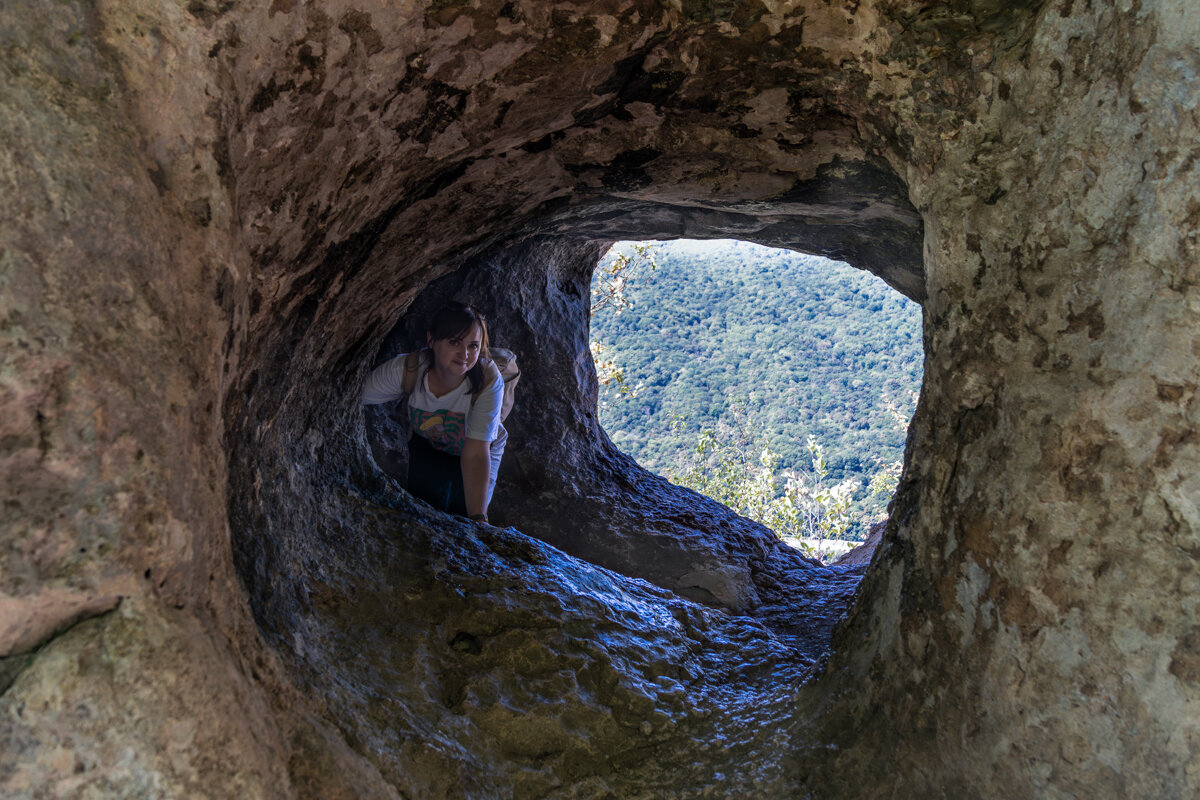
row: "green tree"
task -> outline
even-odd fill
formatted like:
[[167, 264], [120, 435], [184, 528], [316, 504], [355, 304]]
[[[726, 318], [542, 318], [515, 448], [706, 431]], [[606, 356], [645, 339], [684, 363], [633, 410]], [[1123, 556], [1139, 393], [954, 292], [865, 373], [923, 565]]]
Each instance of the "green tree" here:
[[[720, 461], [716, 448], [752, 419], [757, 439], [744, 458], [731, 462], [767, 483], [760, 473], [764, 449], [779, 461], [770, 470], [776, 481], [767, 501], [786, 496], [789, 475], [806, 476], [804, 486], [812, 489], [812, 455], [806, 443], [813, 436], [823, 450], [826, 489], [846, 483], [851, 493], [847, 539], [864, 539], [872, 521], [883, 518], [902, 456], [906, 423], [914, 406], [922, 365], [921, 310], [872, 275], [836, 262], [740, 242], [675, 241], [652, 245], [657, 269], [643, 269], [631, 280], [605, 283], [606, 263], [598, 267], [595, 288], [629, 301], [598, 303], [591, 322], [599, 375], [605, 381], [600, 420], [616, 444], [653, 472], [682, 475], [705, 429], [716, 439], [707, 452], [713, 470]], [[630, 244], [617, 244], [605, 260], [637, 256]], [[717, 471], [706, 477], [712, 495], [720, 495]], [[725, 485], [738, 486], [736, 476], [726, 476]], [[806, 495], [796, 488], [794, 505]]]
[[[627, 290], [642, 271], [654, 271], [657, 267], [653, 246], [645, 243], [628, 243], [628, 247], [617, 250], [612, 258], [603, 258], [593, 277], [591, 309], [592, 316], [609, 308], [615, 316], [633, 306], [634, 302], [628, 295]], [[616, 359], [608, 357], [608, 348], [593, 335], [590, 341], [589, 346], [601, 388], [601, 406], [605, 408], [613, 395], [636, 397], [643, 385], [630, 386], [622, 369]]]
[[[719, 431], [701, 429], [689, 454], [669, 476], [672, 482], [709, 496], [743, 516], [766, 525], [787, 543], [817, 558], [827, 558], [831, 553], [823, 546], [827, 540], [843, 540], [854, 519], [851, 503], [853, 481], [832, 482], [822, 446], [811, 436], [807, 442], [811, 469], [804, 471], [779, 471], [780, 456], [762, 442], [760, 427], [746, 417], [744, 404], [735, 404], [733, 415], [735, 424]], [[675, 418], [676, 430], [683, 431], [683, 420]]]

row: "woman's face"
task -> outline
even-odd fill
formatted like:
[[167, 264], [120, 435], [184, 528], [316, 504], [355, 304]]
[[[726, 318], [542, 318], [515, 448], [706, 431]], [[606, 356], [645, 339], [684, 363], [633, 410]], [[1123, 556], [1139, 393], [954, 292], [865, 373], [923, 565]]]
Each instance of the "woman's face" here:
[[430, 339], [429, 344], [434, 356], [435, 364], [439, 370], [458, 376], [464, 375], [478, 362], [482, 341], [481, 327], [476, 323], [465, 332], [443, 339]]

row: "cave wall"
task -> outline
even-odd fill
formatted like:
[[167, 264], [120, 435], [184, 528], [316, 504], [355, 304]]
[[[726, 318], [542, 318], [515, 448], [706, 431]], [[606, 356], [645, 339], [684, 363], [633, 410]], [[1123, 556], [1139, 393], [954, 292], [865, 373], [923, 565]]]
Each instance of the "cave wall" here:
[[[841, 723], [856, 727], [855, 742], [886, 740], [893, 754], [917, 753], [940, 780], [909, 779], [904, 786], [936, 784], [950, 795], [989, 795], [1003, 785], [1037, 796], [1184, 797], [1200, 786], [1197, 746], [1196, 619], [1197, 449], [1196, 226], [1194, 182], [1197, 15], [1180, 4], [1143, 5], [1128, 9], [1069, 2], [1048, 6], [1026, 40], [1009, 48], [973, 47], [977, 96], [953, 130], [930, 136], [929, 158], [908, 170], [915, 201], [926, 219], [926, 384], [914, 425], [906, 475], [894, 509], [896, 533], [879, 561], [827, 675], [828, 687], [851, 686], [857, 698]], [[840, 756], [825, 763], [835, 771], [879, 773], [842, 734]]]
[[[1198, 363], [1195, 153], [1199, 14], [1182, 2], [1056, 2], [536, 3], [101, 2], [3, 8], [0, 229], [0, 414], [4, 508], [0, 608], [0, 785], [8, 796], [340, 797], [868, 796], [1190, 797], [1199, 781], [1200, 634], [1196, 628]], [[596, 427], [583, 289], [596, 241], [643, 236], [732, 236], [849, 259], [925, 305], [926, 380], [889, 529], [852, 608], [829, 638], [859, 576], [784, 557], [767, 532], [633, 467]], [[493, 298], [493, 317], [528, 369], [499, 500], [514, 528], [481, 528], [437, 514], [408, 498], [371, 457], [356, 393], [389, 328], [442, 293]]]

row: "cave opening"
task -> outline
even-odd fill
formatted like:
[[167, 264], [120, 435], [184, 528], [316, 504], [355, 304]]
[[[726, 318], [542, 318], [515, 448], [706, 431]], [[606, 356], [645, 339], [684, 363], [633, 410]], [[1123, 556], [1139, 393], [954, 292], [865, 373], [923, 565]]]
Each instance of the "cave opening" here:
[[[258, 626], [301, 685], [320, 696], [353, 746], [387, 771], [426, 757], [436, 760], [438, 780], [485, 786], [516, 764], [544, 764], [546, 752], [602, 772], [606, 764], [590, 757], [599, 730], [603, 749], [646, 765], [688, 758], [701, 785], [721, 754], [695, 755], [696, 742], [736, 741], [752, 730], [781, 729], [790, 723], [796, 689], [819, 673], [839, 623], [855, 601], [865, 567], [830, 567], [806, 558], [761, 525], [640, 467], [604, 435], [597, 411], [598, 384], [589, 346], [590, 283], [598, 261], [613, 242], [634, 239], [735, 239], [837, 258], [874, 273], [910, 299], [924, 300], [923, 222], [896, 170], [883, 159], [848, 148], [797, 175], [772, 174], [734, 186], [736, 194], [755, 184], [763, 199], [750, 200], [681, 174], [650, 181], [642, 159], [632, 175], [622, 159], [560, 174], [543, 153], [519, 149], [446, 169], [363, 221], [359, 206], [342, 212], [343, 237], [317, 251], [307, 269], [249, 297], [247, 336], [225, 412], [230, 466], [227, 497], [234, 561]], [[495, 342], [517, 352], [523, 374], [493, 501], [496, 527], [434, 511], [406, 493], [375, 446], [379, 417], [358, 402], [371, 364], [420, 342], [431, 311], [453, 298], [484, 309]], [[545, 714], [518, 721], [490, 711], [498, 695], [507, 709], [538, 708], [567, 696], [571, 715], [595, 720], [590, 741], [545, 736]], [[494, 182], [527, 156], [554, 175], [514, 184]], [[749, 181], [740, 165], [706, 154], [695, 163]], [[437, 754], [405, 752], [406, 742], [435, 742]], [[651, 736], [655, 755], [637, 745]]]
[[[920, 387], [923, 357], [920, 307], [872, 275], [842, 262], [742, 241], [681, 239], [655, 242], [617, 242], [600, 261], [592, 281], [591, 347], [601, 387], [600, 420], [607, 436], [646, 469], [707, 496], [768, 527], [794, 548], [828, 562], [880, 535], [901, 468], [906, 435]], [[869, 559], [869, 547], [854, 558]]]
[[[737, 612], [774, 605], [763, 601], [762, 575], [794, 570], [793, 546], [779, 547], [779, 540], [766, 528], [717, 503], [697, 501], [696, 496], [641, 466], [612, 442], [602, 429], [598, 402], [601, 392], [594, 365], [590, 330], [593, 275], [613, 240], [558, 235], [521, 237], [450, 262], [445, 274], [414, 295], [382, 342], [372, 364], [422, 345], [423, 327], [431, 312], [448, 300], [462, 300], [481, 308], [488, 317], [493, 342], [517, 352], [523, 378], [512, 417], [505, 423], [511, 435], [490, 511], [494, 522], [514, 528], [595, 565], [650, 582], [690, 600]], [[384, 409], [366, 411], [368, 440], [376, 465], [402, 484], [407, 469], [402, 418]], [[891, 249], [859, 233], [850, 255], [864, 252], [895, 288], [911, 287], [912, 264], [903, 257], [914, 248]], [[843, 607], [859, 576], [855, 574], [838, 581]], [[603, 229], [619, 230], [629, 219], [609, 212]], [[782, 598], [794, 578], [767, 581]], [[831, 630], [831, 619], [810, 637], [815, 642]], [[595, 232], [584, 220], [572, 224], [584, 233]], [[907, 211], [910, 242], [914, 216]], [[883, 251], [893, 256], [881, 270]], [[908, 332], [911, 338], [920, 339], [919, 329]], [[759, 247], [744, 238], [744, 247]]]
[[[393, 730], [419, 731], [439, 741], [439, 769], [472, 788], [513, 767], [564, 760], [619, 784], [636, 785], [655, 764], [687, 760], [676, 779], [708, 782], [705, 765], [729, 759], [706, 748], [788, 729], [796, 691], [821, 673], [836, 627], [859, 593], [865, 566], [830, 567], [806, 558], [761, 525], [641, 467], [604, 434], [598, 410], [599, 386], [590, 350], [591, 279], [602, 256], [618, 237], [593, 238], [582, 224], [582, 235], [522, 235], [450, 260], [437, 276], [407, 298], [361, 370], [421, 342], [429, 313], [450, 298], [470, 302], [487, 314], [494, 342], [517, 352], [523, 372], [516, 405], [507, 422], [510, 439], [494, 497], [496, 526], [483, 526], [435, 511], [406, 495], [380, 446], [389, 432], [380, 412], [365, 408], [362, 452], [370, 454], [354, 492], [322, 512], [337, 519], [337, 534], [304, 544], [290, 531], [269, 544], [284, 552], [266, 558], [307, 565], [257, 598], [262, 623], [331, 706], [347, 713], [343, 728], [358, 750], [394, 754]], [[547, 697], [574, 719], [600, 719], [586, 737], [558, 731], [549, 742], [545, 717], [520, 717], [520, 708], [542, 707]], [[616, 779], [592, 755], [597, 747], [626, 754], [630, 770]], [[780, 762], [746, 769], [748, 777], [785, 768]], [[498, 696], [514, 713], [498, 716], [489, 708]], [[635, 744], [642, 739], [654, 743], [653, 756]]]

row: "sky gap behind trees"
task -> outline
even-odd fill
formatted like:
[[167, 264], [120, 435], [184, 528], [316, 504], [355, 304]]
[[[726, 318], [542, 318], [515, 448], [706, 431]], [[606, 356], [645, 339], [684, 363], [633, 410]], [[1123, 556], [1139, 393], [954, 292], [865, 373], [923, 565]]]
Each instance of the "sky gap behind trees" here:
[[[813, 473], [810, 436], [820, 445], [827, 462], [827, 483], [852, 482], [853, 525], [847, 536], [861, 539], [870, 520], [881, 517], [891, 492], [872, 492], [872, 480], [899, 463], [922, 376], [921, 308], [867, 272], [822, 258], [733, 240], [702, 241], [651, 242], [657, 267], [637, 269], [624, 290], [628, 308], [611, 302], [594, 311], [591, 327], [593, 339], [623, 374], [623, 387], [614, 382], [604, 386], [599, 419], [614, 442], [648, 469], [677, 480], [697, 465], [697, 447], [708, 430], [720, 444], [735, 444], [752, 465], [766, 448], [778, 455], [781, 494], [787, 473]], [[636, 243], [617, 243], [596, 270], [595, 288], [607, 264], [621, 253], [631, 254]]]

